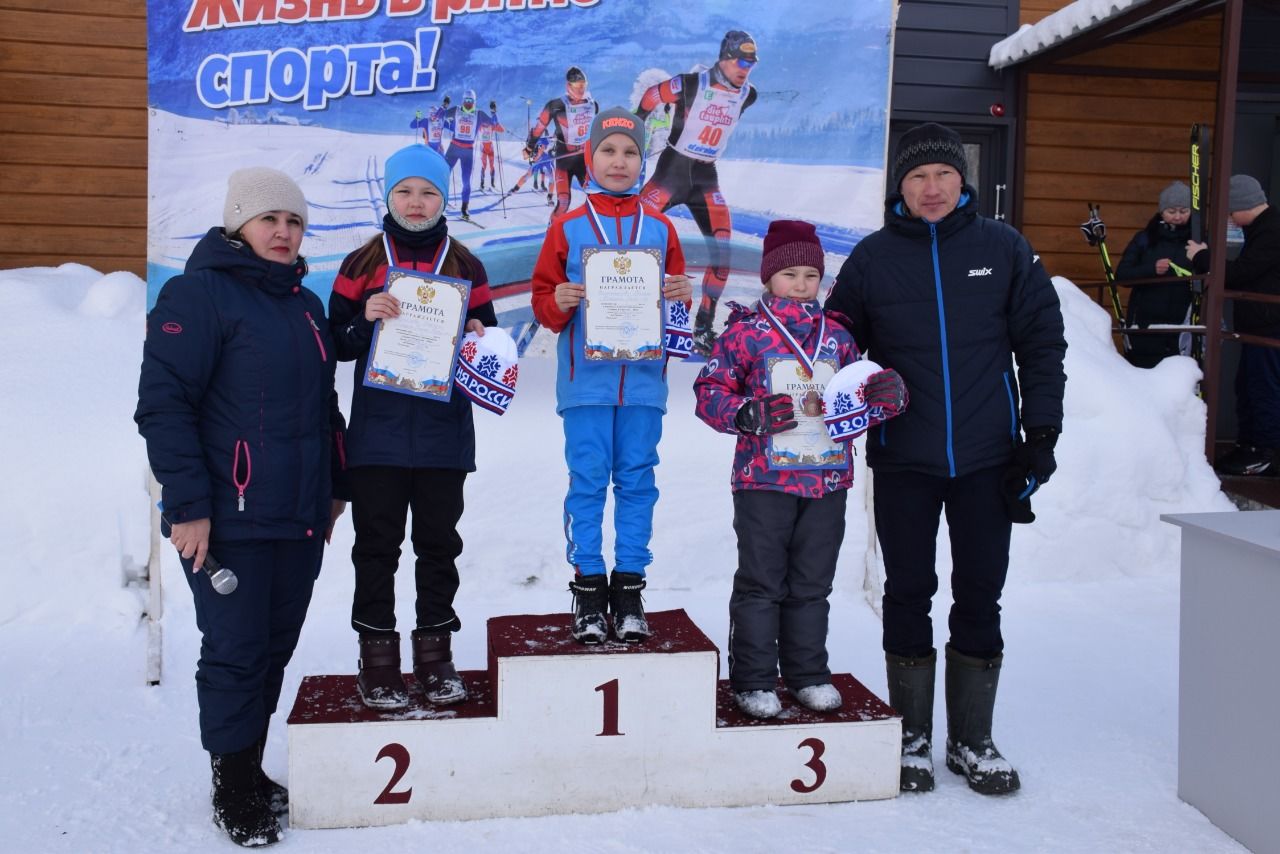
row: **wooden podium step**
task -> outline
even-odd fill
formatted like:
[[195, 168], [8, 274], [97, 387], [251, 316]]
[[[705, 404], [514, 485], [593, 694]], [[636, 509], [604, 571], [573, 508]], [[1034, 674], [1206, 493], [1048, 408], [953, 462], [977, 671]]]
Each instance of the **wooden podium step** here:
[[432, 707], [410, 674], [411, 706], [400, 713], [378, 713], [364, 707], [356, 694], [354, 675], [305, 677], [288, 720], [291, 825], [306, 828], [385, 825], [414, 820], [449, 820], [609, 811], [652, 804], [694, 807], [832, 802], [895, 797], [899, 789], [900, 717], [849, 674], [837, 674], [833, 681], [846, 699], [841, 710], [824, 714], [802, 709], [782, 690], [783, 714], [766, 722], [747, 718], [735, 709], [727, 681], [718, 680], [719, 651], [682, 609], [649, 614], [653, 636], [643, 644], [608, 643], [588, 648], [571, 639], [567, 614], [502, 616], [488, 620], [488, 669], [463, 673], [471, 697], [462, 705]]

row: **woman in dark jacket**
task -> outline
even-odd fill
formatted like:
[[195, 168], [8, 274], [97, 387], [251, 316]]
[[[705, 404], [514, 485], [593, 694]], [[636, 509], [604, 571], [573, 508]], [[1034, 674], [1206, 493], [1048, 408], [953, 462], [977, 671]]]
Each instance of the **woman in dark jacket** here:
[[[1138, 232], [1130, 242], [1116, 271], [1116, 281], [1170, 276], [1170, 283], [1133, 286], [1129, 297], [1126, 315], [1126, 326], [1145, 328], [1153, 324], [1178, 325], [1188, 323], [1192, 295], [1188, 276], [1191, 265], [1186, 255], [1185, 245], [1189, 237], [1190, 188], [1182, 182], [1174, 182], [1162, 191], [1159, 198], [1159, 210], [1144, 230]], [[1189, 353], [1189, 334], [1185, 350], [1180, 345], [1180, 333], [1130, 335], [1126, 359], [1138, 367], [1152, 367], [1167, 356]]]
[[[197, 244], [182, 274], [166, 282], [149, 317], [135, 419], [146, 442], [151, 467], [162, 486], [166, 529], [178, 550], [192, 592], [202, 642], [196, 677], [202, 746], [212, 754], [214, 822], [241, 846], [275, 843], [281, 832], [276, 816], [287, 811], [287, 790], [265, 777], [260, 766], [270, 717], [276, 709], [285, 667], [295, 648], [331, 526], [346, 505], [334, 497], [334, 484], [341, 469], [342, 423], [334, 392], [335, 359], [320, 300], [300, 284], [308, 268], [298, 252], [308, 216], [302, 191], [281, 171], [252, 167], [232, 173], [224, 209], [224, 228], [212, 228]], [[238, 577], [238, 586], [226, 596], [216, 592], [201, 568], [211, 553]]]

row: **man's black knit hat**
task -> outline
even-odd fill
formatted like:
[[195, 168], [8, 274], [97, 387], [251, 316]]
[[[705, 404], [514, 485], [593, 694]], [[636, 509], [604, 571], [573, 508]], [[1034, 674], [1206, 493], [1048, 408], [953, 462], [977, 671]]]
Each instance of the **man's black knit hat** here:
[[895, 191], [900, 191], [902, 179], [912, 170], [924, 164], [943, 163], [951, 166], [957, 170], [963, 183], [967, 170], [966, 156], [960, 135], [952, 129], [937, 123], [929, 122], [912, 128], [905, 132], [898, 142], [892, 163], [892, 186]]

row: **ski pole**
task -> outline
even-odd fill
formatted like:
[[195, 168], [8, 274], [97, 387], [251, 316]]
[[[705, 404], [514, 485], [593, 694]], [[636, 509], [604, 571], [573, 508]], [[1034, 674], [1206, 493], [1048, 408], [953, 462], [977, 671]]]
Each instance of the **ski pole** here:
[[506, 199], [504, 184], [504, 159], [502, 155], [500, 143], [495, 140], [494, 144], [495, 150], [495, 158], [497, 162], [497, 172], [499, 183], [500, 200], [502, 207], [504, 220], [507, 218], [507, 211], [505, 203]]
[[1100, 209], [1092, 203], [1088, 203], [1089, 219], [1079, 226], [1090, 246], [1098, 246], [1110, 295], [1114, 315], [1118, 324], [1124, 325], [1123, 314], [1117, 290], [1115, 284], [1115, 275], [1111, 263], [1106, 245], [1106, 225], [1100, 217]]

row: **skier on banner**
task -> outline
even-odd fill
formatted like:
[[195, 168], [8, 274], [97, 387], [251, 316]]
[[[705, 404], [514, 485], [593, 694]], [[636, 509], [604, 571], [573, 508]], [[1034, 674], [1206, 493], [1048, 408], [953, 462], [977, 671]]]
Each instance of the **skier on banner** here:
[[473, 169], [474, 145], [481, 128], [492, 124], [493, 120], [489, 114], [476, 110], [476, 93], [472, 88], [464, 91], [461, 107], [452, 107], [444, 113], [443, 125], [452, 135], [445, 157], [451, 172], [455, 164], [461, 163], [461, 219], [469, 220], [468, 210], [471, 191], [471, 177]]
[[480, 191], [485, 192], [485, 173], [487, 168], [489, 181], [489, 190], [496, 190], [494, 137], [495, 131], [505, 132], [506, 128], [500, 123], [496, 114], [496, 101], [489, 101], [488, 122], [480, 125], [477, 136], [481, 144], [481, 151], [482, 157]]
[[694, 322], [694, 351], [707, 355], [715, 338], [713, 327], [716, 304], [726, 284], [729, 270], [729, 242], [732, 228], [731, 213], [721, 193], [716, 165], [742, 114], [757, 98], [757, 91], [746, 80], [758, 60], [756, 42], [747, 32], [731, 29], [721, 41], [718, 62], [708, 71], [680, 74], [650, 88], [643, 94], [636, 114], [645, 118], [664, 104], [675, 104], [667, 145], [660, 155], [654, 173], [640, 193], [643, 203], [661, 212], [684, 203], [707, 240], [711, 261], [704, 273], [702, 299]]
[[555, 171], [556, 203], [551, 215], [552, 219], [569, 208], [571, 193], [571, 178], [577, 178], [580, 187], [585, 187], [587, 180], [583, 148], [588, 138], [592, 122], [599, 108], [588, 92], [586, 74], [577, 66], [570, 66], [566, 72], [565, 94], [549, 100], [540, 113], [538, 120], [530, 130], [526, 142], [525, 157], [532, 162], [536, 160], [539, 139], [548, 128], [554, 128], [556, 139], [554, 151]]
[[425, 118], [420, 110], [417, 113], [414, 120], [409, 124], [413, 128], [422, 128], [424, 142], [438, 153], [443, 154], [442, 141], [442, 136], [445, 114], [451, 103], [450, 98], [446, 95], [439, 106], [429, 108]]

